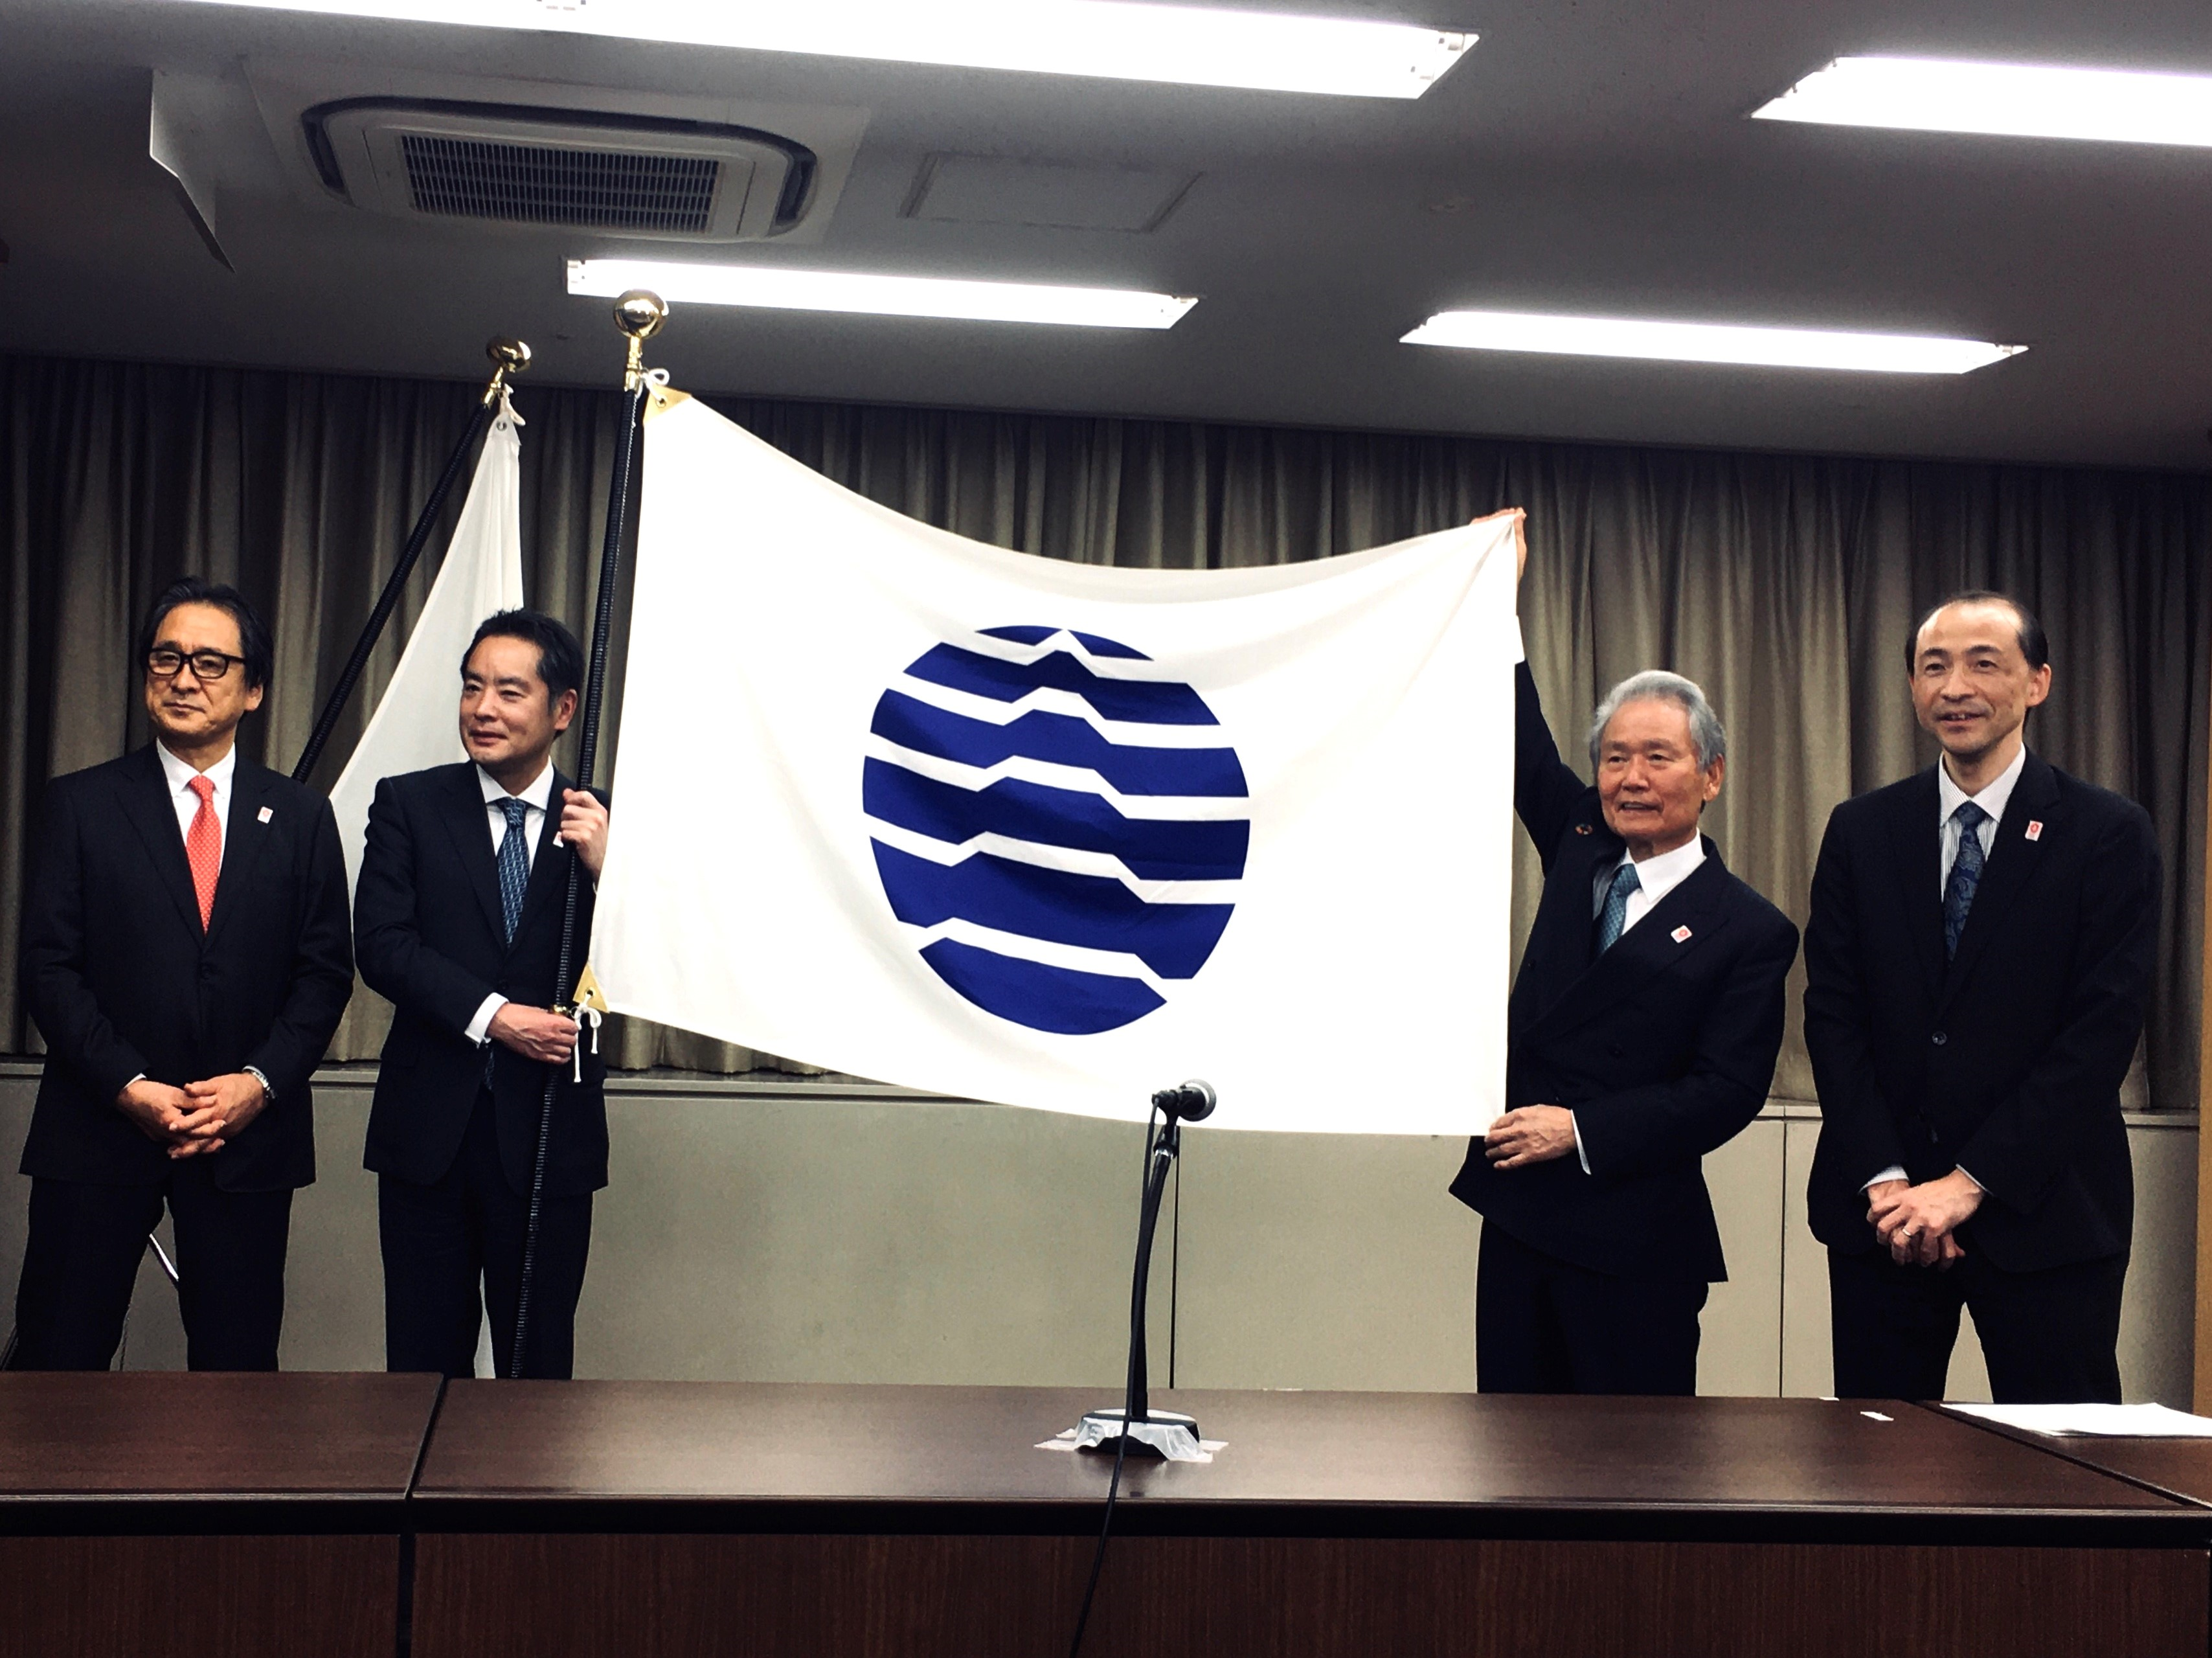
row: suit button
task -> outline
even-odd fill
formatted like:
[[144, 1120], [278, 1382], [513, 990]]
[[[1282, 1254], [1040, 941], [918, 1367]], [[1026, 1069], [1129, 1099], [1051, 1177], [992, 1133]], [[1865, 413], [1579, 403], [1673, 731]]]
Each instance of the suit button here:
[[1934, 1045], [1939, 1046], [1944, 1045], [1948, 1040], [1947, 1033], [1943, 1031], [1940, 1030], [1932, 1033], [1931, 1040]]

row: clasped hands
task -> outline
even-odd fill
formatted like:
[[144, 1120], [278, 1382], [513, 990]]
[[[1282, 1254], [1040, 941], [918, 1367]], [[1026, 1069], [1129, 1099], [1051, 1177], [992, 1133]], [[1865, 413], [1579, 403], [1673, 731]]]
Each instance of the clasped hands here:
[[1896, 1264], [1948, 1269], [1966, 1253], [1953, 1233], [1979, 1208], [1984, 1190], [1962, 1171], [1956, 1169], [1939, 1179], [1917, 1185], [1899, 1178], [1869, 1186], [1868, 1219]]
[[171, 1159], [216, 1153], [258, 1116], [268, 1100], [261, 1081], [249, 1073], [234, 1073], [175, 1087], [142, 1077], [125, 1086], [115, 1104], [146, 1137], [164, 1147]]

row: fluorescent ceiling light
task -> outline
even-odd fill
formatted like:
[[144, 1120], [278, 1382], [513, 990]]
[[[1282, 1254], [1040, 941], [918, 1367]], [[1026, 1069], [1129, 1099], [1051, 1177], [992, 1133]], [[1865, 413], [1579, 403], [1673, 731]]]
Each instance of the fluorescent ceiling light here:
[[613, 298], [632, 289], [649, 289], [671, 303], [686, 302], [820, 312], [1148, 329], [1170, 328], [1197, 302], [1196, 298], [1130, 290], [799, 270], [787, 267], [696, 264], [627, 259], [568, 260], [568, 293]]
[[1402, 343], [1510, 351], [1747, 365], [1813, 368], [1890, 373], [1961, 374], [2021, 352], [2027, 347], [1943, 338], [1571, 316], [1509, 312], [1464, 310], [1439, 313], [1404, 337]]
[[1759, 119], [1887, 128], [2212, 147], [2212, 76], [1882, 57], [1839, 58], [1754, 113]]
[[569, 34], [684, 45], [1267, 90], [1418, 99], [1473, 46], [1477, 36], [1407, 24], [1103, 0], [255, 0], [193, 1], [341, 16]]

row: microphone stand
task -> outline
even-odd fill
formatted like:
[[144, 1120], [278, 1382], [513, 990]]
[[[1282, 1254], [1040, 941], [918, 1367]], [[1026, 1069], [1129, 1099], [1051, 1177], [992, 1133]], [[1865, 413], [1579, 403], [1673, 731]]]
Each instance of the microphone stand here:
[[1146, 1323], [1151, 1260], [1156, 1227], [1165, 1185], [1179, 1157], [1181, 1122], [1201, 1120], [1215, 1109], [1214, 1092], [1206, 1083], [1194, 1082], [1155, 1094], [1152, 1104], [1161, 1122], [1157, 1131], [1147, 1120], [1147, 1144], [1132, 1293], [1129, 1353], [1124, 1405], [1121, 1410], [1104, 1408], [1086, 1412], [1077, 1426], [1074, 1448], [1079, 1452], [1113, 1450], [1114, 1459], [1100, 1533], [1070, 1644], [1068, 1658], [1079, 1658], [1102, 1573], [1125, 1460], [1129, 1452], [1175, 1460], [1196, 1460], [1202, 1452], [1196, 1420], [1182, 1413], [1152, 1410], [1149, 1406]]
[[1165, 1186], [1179, 1155], [1182, 1115], [1173, 1104], [1167, 1104], [1159, 1131], [1149, 1136], [1132, 1289], [1129, 1346], [1125, 1400], [1121, 1409], [1104, 1408], [1086, 1412], [1077, 1426], [1077, 1449], [1100, 1450], [1121, 1447], [1166, 1458], [1194, 1458], [1200, 1449], [1195, 1418], [1178, 1412], [1152, 1411], [1149, 1403], [1146, 1317], [1150, 1270], [1157, 1222]]

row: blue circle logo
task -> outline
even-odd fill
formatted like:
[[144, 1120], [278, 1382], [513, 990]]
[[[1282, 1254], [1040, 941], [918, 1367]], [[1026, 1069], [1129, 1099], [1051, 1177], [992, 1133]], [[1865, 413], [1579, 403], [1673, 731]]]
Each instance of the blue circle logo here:
[[1065, 1034], [1095, 1034], [1127, 1025], [1163, 1006], [1175, 984], [1194, 977], [1224, 935], [1244, 868], [1250, 832], [1248, 787], [1239, 761], [1214, 716], [1192, 686], [1161, 676], [1140, 651], [1097, 636], [1043, 626], [1005, 626], [934, 647], [915, 660], [875, 706], [862, 791], [878, 869], [891, 909], [933, 970], [962, 997], [994, 1015], [1031, 1029]]

